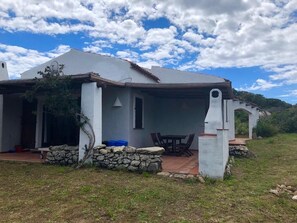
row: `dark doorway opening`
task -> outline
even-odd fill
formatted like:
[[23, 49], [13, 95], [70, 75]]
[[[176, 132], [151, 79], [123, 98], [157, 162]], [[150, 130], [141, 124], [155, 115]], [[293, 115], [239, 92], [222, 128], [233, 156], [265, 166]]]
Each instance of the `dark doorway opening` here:
[[35, 101], [31, 103], [26, 100], [23, 100], [23, 109], [22, 118], [21, 137], [21, 145], [25, 148], [35, 148], [35, 141], [36, 123], [36, 114], [37, 102]]
[[75, 119], [71, 117], [65, 117], [55, 116], [49, 113], [44, 112], [43, 117], [43, 127], [42, 142], [42, 146], [45, 147], [66, 144], [72, 146], [78, 145], [79, 143], [79, 128], [76, 123]]

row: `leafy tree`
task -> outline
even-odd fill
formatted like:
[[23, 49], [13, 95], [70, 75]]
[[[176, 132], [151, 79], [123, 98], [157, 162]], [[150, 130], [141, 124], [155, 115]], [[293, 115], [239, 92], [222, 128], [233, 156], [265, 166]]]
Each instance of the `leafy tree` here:
[[248, 113], [242, 110], [236, 110], [235, 113], [235, 131], [236, 135], [247, 136], [249, 133], [248, 122], [249, 116], [248, 118]]
[[81, 167], [90, 157], [92, 153], [95, 142], [95, 134], [93, 128], [88, 119], [81, 111], [80, 107], [77, 102], [77, 99], [74, 94], [76, 88], [70, 76], [63, 75], [63, 71], [64, 65], [57, 64], [56, 70], [53, 67], [47, 66], [44, 71], [40, 71], [37, 73], [43, 77], [34, 79], [36, 82], [31, 89], [25, 92], [25, 97], [30, 103], [39, 96], [41, 96], [43, 100], [45, 109], [47, 112], [57, 117], [70, 117], [74, 119], [82, 131], [88, 136], [89, 140], [88, 145], [85, 145], [85, 151], [84, 156], [80, 162], [78, 163], [77, 168]]

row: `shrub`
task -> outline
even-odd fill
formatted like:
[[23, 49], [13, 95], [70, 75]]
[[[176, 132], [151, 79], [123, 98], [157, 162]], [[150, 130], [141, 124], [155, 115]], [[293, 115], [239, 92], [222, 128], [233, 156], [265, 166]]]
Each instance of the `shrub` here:
[[264, 118], [260, 118], [260, 120], [259, 120], [256, 128], [256, 132], [257, 136], [266, 137], [270, 137], [276, 135], [279, 131], [277, 127], [273, 124], [272, 125], [271, 119], [270, 117], [266, 117]]

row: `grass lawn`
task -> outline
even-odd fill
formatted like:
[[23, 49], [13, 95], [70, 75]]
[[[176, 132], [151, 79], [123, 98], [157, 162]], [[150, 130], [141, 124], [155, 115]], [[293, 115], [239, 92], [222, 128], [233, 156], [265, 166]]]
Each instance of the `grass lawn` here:
[[297, 203], [285, 194], [278, 197], [269, 193], [270, 188], [275, 188], [277, 184], [288, 184], [297, 187], [297, 134], [288, 134], [266, 139], [249, 142], [248, 146], [258, 157], [254, 159], [236, 159], [233, 169], [234, 176], [224, 181], [207, 181], [206, 185], [193, 181], [187, 181], [165, 178], [147, 174], [137, 174], [88, 168], [77, 170], [67, 167], [7, 162], [0, 162], [0, 222], [151, 222], [297, 222]]

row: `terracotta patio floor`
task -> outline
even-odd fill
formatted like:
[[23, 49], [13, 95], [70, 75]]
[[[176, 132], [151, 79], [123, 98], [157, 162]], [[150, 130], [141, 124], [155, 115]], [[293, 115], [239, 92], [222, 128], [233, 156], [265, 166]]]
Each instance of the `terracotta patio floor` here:
[[43, 161], [40, 158], [40, 153], [25, 152], [21, 152], [19, 153], [0, 153], [0, 160], [11, 161], [32, 162], [30, 163], [40, 163]]
[[162, 161], [163, 172], [178, 173], [186, 174], [190, 174], [197, 175], [198, 173], [198, 152], [196, 151], [194, 151], [192, 156], [188, 157], [180, 156], [165, 156], [167, 155], [162, 156]]
[[[162, 156], [162, 161], [163, 172], [190, 174], [197, 175], [198, 173], [198, 151], [193, 151], [193, 155], [189, 157], [181, 156], [165, 156], [167, 155]], [[20, 153], [0, 153], [0, 160], [17, 161], [28, 162], [41, 163], [43, 159], [40, 159], [40, 154], [38, 153], [26, 152], [22, 152]], [[245, 141], [248, 139], [238, 138], [237, 139], [229, 142], [230, 145], [245, 145]]]

